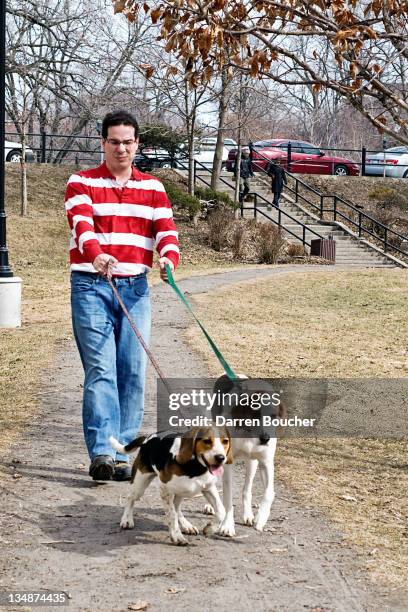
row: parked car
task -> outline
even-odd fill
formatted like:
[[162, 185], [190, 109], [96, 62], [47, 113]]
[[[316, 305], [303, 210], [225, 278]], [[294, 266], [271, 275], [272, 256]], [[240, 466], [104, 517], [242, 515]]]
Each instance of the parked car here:
[[[155, 168], [185, 168], [188, 163], [188, 154], [186, 148], [181, 146], [178, 152], [172, 157], [168, 151], [164, 149], [144, 148], [136, 155], [133, 162], [140, 170], [149, 172]], [[208, 168], [212, 166], [215, 153], [216, 141], [216, 137], [204, 137], [196, 142], [195, 147], [196, 147], [194, 159]], [[235, 140], [226, 138], [224, 141], [223, 156], [222, 155], [224, 165], [228, 158], [229, 150], [238, 146]]]
[[[5, 161], [10, 162], [20, 162], [22, 155], [22, 144], [11, 141], [6, 140], [4, 145]], [[34, 161], [34, 154], [32, 150], [26, 147], [26, 161], [30, 162]]]
[[385, 176], [397, 178], [408, 178], [408, 146], [399, 146], [386, 149], [385, 151], [373, 154], [374, 153], [369, 153], [366, 158], [366, 164], [365, 171], [366, 175], [375, 176], [384, 176], [384, 160], [385, 162]]
[[[212, 145], [215, 147], [217, 141], [217, 137], [202, 137], [199, 141], [199, 145]], [[224, 141], [224, 147], [225, 147], [230, 150], [230, 149], [238, 147], [237, 146], [237, 142], [234, 140], [230, 138], [225, 138]]]
[[[197, 143], [194, 157], [196, 161], [202, 164], [208, 168], [212, 166], [214, 158], [217, 139], [216, 137], [202, 137]], [[222, 158], [223, 165], [225, 165], [228, 159], [229, 152], [237, 147], [237, 143], [233, 139], [225, 138], [224, 143]]]
[[[280, 158], [283, 167], [287, 168], [287, 152], [289, 141], [291, 144], [291, 172], [298, 173], [337, 175], [340, 176], [351, 175], [355, 176], [359, 174], [359, 166], [354, 162], [346, 158], [328, 155], [319, 147], [310, 143], [301, 141], [294, 141], [287, 139], [275, 139], [271, 140], [266, 140], [253, 143], [253, 153], [252, 157], [254, 170], [265, 170], [270, 160]], [[234, 171], [235, 160], [238, 151], [234, 149], [229, 152], [227, 163], [227, 171]]]
[[177, 160], [181, 160], [184, 155], [180, 153], [173, 156], [165, 149], [144, 148], [137, 153], [132, 163], [141, 171], [149, 172], [156, 168], [170, 168], [178, 167]]

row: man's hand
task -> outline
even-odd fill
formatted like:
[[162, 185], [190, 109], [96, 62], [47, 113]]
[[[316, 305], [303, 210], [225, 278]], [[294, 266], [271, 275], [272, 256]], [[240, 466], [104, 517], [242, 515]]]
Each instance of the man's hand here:
[[111, 280], [113, 269], [119, 261], [116, 258], [106, 253], [102, 253], [96, 257], [93, 263], [93, 266], [99, 274], [101, 274]]
[[166, 282], [168, 279], [165, 267], [166, 264], [169, 264], [170, 267], [172, 272], [174, 271], [174, 265], [172, 261], [169, 258], [165, 257], [161, 257], [159, 260], [160, 272], [160, 276], [162, 280]]

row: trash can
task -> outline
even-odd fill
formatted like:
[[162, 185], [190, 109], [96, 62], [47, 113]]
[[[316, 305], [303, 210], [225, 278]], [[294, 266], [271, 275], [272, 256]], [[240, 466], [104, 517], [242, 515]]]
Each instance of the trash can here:
[[310, 254], [321, 257], [329, 261], [334, 264], [335, 260], [336, 242], [331, 238], [327, 239], [315, 239], [311, 240], [311, 249]]

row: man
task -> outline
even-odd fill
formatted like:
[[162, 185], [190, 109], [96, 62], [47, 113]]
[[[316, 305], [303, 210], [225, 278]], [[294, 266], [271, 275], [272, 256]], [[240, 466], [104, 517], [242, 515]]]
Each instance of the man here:
[[281, 165], [281, 161], [279, 158], [269, 162], [267, 168], [267, 173], [272, 179], [271, 185], [272, 193], [274, 194], [273, 203], [279, 209], [279, 202], [280, 198], [283, 188], [284, 184], [287, 184], [287, 180], [286, 173]]
[[102, 124], [102, 143], [106, 161], [99, 167], [79, 172], [71, 176], [67, 185], [65, 206], [71, 233], [70, 253], [71, 273], [71, 300], [73, 329], [85, 373], [83, 400], [83, 424], [85, 439], [91, 462], [89, 472], [93, 480], [128, 480], [130, 476], [128, 457], [115, 453], [108, 442], [111, 435], [120, 440], [124, 445], [134, 439], [140, 428], [143, 416], [146, 355], [118, 303], [108, 282], [111, 276], [122, 299], [146, 342], [150, 334], [150, 301], [146, 275], [152, 266], [154, 243], [158, 252], [161, 278], [166, 281], [165, 264], [174, 270], [179, 260], [178, 235], [173, 221], [171, 206], [162, 184], [156, 178], [140, 172], [132, 164], [138, 145], [139, 128], [136, 119], [124, 110], [106, 114]]
[[[245, 197], [250, 191], [250, 178], [254, 176], [250, 155], [248, 150], [243, 150], [241, 156], [240, 169], [239, 198], [239, 202], [243, 204]], [[234, 176], [236, 180], [237, 177], [237, 166], [235, 165], [234, 172]]]

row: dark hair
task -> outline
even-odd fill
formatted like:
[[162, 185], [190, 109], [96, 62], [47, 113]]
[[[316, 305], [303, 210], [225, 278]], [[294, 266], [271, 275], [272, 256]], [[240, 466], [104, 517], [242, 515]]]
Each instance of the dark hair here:
[[139, 126], [137, 121], [135, 117], [131, 114], [126, 111], [122, 110], [112, 112], [108, 113], [104, 118], [102, 124], [102, 136], [105, 140], [108, 135], [108, 128], [112, 126], [124, 125], [129, 126], [133, 126], [135, 134], [135, 139], [137, 139], [139, 135]]

